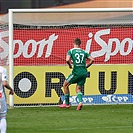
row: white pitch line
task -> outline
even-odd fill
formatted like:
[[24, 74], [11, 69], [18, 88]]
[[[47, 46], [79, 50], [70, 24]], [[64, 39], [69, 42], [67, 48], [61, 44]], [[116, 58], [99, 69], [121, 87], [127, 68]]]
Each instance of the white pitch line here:
[[101, 129], [99, 128], [104, 129], [110, 129], [108, 128], [113, 129], [121, 129], [125, 128], [123, 129], [128, 128], [132, 128], [132, 126], [115, 126], [113, 127], [95, 127], [81, 128], [66, 128], [52, 129], [48, 129], [51, 130], [83, 130], [96, 129]]

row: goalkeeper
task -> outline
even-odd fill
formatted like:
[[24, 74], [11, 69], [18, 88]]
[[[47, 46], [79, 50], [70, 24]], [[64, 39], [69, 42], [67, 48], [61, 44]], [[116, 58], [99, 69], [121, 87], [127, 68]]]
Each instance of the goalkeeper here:
[[[84, 85], [86, 81], [87, 72], [87, 68], [91, 66], [93, 64], [94, 60], [91, 55], [86, 52], [82, 49], [80, 48], [81, 42], [82, 41], [78, 38], [77, 37], [74, 41], [74, 48], [70, 49], [67, 54], [66, 59], [66, 61], [70, 69], [72, 69], [71, 60], [73, 64], [73, 69], [71, 74], [68, 76], [64, 82], [63, 87], [64, 89], [65, 103], [58, 106], [61, 108], [70, 108], [69, 98], [70, 94], [69, 89], [69, 85], [77, 83], [76, 87], [76, 91], [79, 102], [77, 109], [77, 110], [81, 110], [83, 105], [82, 104], [82, 96], [81, 87], [84, 86]], [[88, 60], [88, 62], [86, 65], [86, 61]]]

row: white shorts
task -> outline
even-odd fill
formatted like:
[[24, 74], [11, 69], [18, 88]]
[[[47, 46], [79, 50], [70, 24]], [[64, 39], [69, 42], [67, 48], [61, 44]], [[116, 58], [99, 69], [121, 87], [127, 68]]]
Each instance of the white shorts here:
[[5, 117], [7, 113], [7, 104], [5, 99], [0, 99], [0, 117]]

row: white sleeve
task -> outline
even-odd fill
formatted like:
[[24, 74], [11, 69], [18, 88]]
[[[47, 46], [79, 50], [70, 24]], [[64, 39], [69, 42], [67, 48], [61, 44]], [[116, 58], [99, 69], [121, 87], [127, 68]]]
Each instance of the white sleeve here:
[[8, 81], [7, 71], [4, 67], [2, 74], [2, 81]]

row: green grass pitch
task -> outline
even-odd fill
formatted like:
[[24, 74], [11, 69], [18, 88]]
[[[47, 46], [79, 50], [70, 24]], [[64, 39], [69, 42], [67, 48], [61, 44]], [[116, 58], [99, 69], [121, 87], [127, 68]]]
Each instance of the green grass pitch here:
[[8, 124], [7, 133], [133, 133], [133, 129], [132, 125], [133, 119], [133, 109], [132, 105], [96, 105], [92, 105], [88, 106], [83, 106], [83, 108], [81, 111], [77, 111], [75, 106], [73, 106], [69, 109], [61, 109], [56, 106], [57, 107], [26, 107], [9, 109], [7, 116], [7, 120]]

